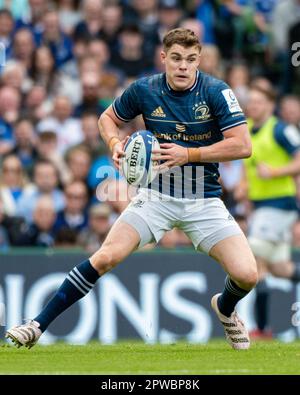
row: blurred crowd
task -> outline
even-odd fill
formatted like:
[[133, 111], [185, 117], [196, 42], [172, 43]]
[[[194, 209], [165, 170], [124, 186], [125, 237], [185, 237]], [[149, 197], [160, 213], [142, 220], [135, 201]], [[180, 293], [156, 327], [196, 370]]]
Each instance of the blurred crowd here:
[[[226, 81], [232, 87], [246, 115], [249, 89], [254, 82], [274, 89], [277, 94], [276, 116], [300, 128], [300, 66], [292, 65], [293, 43], [300, 41], [300, 0], [76, 0], [59, 0], [51, 2], [44, 0], [0, 0], [0, 250], [6, 250], [12, 246], [72, 247], [81, 246], [90, 252], [95, 251], [101, 244], [115, 220], [129, 202], [128, 197], [118, 200], [110, 195], [119, 195], [126, 186], [125, 182], [117, 172], [108, 175], [100, 170], [112, 165], [109, 153], [99, 135], [97, 122], [100, 115], [125, 88], [136, 78], [164, 71], [160, 62], [161, 39], [168, 30], [180, 26], [194, 30], [203, 44], [200, 69]], [[222, 163], [220, 167], [225, 202], [246, 232], [249, 209], [244, 196], [239, 196], [238, 187], [241, 178], [242, 162]], [[159, 245], [168, 248], [191, 245], [185, 235], [176, 229], [163, 238]], [[122, 132], [125, 136], [145, 127], [139, 118], [123, 126]], [[294, 244], [300, 248], [300, 221], [294, 227]], [[110, 192], [98, 195], [98, 186]], [[300, 202], [300, 177], [298, 182]]]

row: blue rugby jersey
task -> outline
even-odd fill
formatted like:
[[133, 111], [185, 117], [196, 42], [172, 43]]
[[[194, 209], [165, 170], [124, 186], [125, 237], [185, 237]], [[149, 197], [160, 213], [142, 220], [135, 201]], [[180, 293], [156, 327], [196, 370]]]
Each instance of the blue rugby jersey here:
[[[128, 87], [121, 96], [114, 101], [112, 106], [116, 116], [121, 120], [127, 122], [139, 115], [142, 114], [145, 123], [146, 129], [154, 133], [160, 143], [171, 142], [187, 147], [198, 147], [207, 146], [220, 141], [224, 138], [222, 133], [230, 128], [246, 123], [245, 117], [233, 92], [226, 83], [202, 72], [197, 72], [195, 83], [192, 87], [184, 91], [173, 91], [167, 82], [165, 73], [155, 75], [137, 80]], [[179, 194], [178, 189], [174, 188], [174, 180], [178, 175], [170, 175], [170, 188], [167, 192], [163, 189], [161, 176], [156, 178], [151, 184], [151, 188], [178, 198], [198, 198], [219, 197], [221, 193], [221, 187], [218, 181], [219, 176], [218, 163], [189, 163], [181, 167], [182, 179], [182, 187]], [[187, 183], [192, 186], [188, 192], [186, 187]]]

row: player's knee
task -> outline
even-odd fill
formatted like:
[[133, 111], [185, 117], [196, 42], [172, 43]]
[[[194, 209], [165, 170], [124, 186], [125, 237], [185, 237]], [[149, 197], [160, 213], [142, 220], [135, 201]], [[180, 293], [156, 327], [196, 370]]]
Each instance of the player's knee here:
[[248, 273], [247, 277], [247, 281], [248, 285], [251, 289], [255, 287], [258, 281], [258, 273], [256, 268], [254, 269]]
[[98, 271], [99, 275], [102, 275], [107, 272], [114, 268], [119, 262], [115, 253], [113, 253], [111, 249], [107, 248], [103, 248], [98, 251], [91, 257], [91, 261], [96, 270]]
[[240, 274], [240, 276], [238, 276], [237, 281], [241, 287], [241, 288], [245, 289], [250, 290], [255, 287], [258, 281], [258, 273], [256, 268], [252, 268], [254, 269], [249, 270], [246, 272]]

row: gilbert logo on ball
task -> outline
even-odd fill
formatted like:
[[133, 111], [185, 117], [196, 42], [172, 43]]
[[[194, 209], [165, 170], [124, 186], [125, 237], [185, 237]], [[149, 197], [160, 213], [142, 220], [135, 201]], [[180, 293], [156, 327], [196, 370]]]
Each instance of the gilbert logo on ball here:
[[157, 174], [157, 170], [154, 170], [154, 166], [158, 163], [152, 161], [152, 150], [160, 148], [159, 142], [151, 132], [146, 130], [139, 131], [136, 131], [129, 139], [124, 148], [126, 156], [123, 158], [122, 165], [122, 170], [125, 178], [130, 185], [139, 186], [143, 187], [152, 182]]

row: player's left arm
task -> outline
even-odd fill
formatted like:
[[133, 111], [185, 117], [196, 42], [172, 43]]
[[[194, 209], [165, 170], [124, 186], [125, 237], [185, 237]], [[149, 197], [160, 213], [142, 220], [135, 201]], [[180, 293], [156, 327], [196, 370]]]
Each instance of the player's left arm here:
[[197, 148], [186, 148], [173, 143], [160, 144], [161, 149], [154, 152], [153, 160], [165, 160], [160, 169], [173, 167], [177, 165], [181, 165], [194, 162], [198, 163], [211, 162], [221, 162], [250, 157], [252, 153], [252, 144], [245, 117], [234, 94], [227, 84], [220, 81], [208, 88], [208, 104], [214, 117], [217, 121], [219, 129], [222, 134], [223, 139], [216, 143], [210, 145]]
[[289, 125], [279, 124], [275, 129], [274, 137], [277, 142], [291, 157], [290, 162], [283, 166], [279, 167], [272, 167], [264, 163], [259, 163], [257, 166], [257, 172], [260, 177], [266, 179], [288, 176], [296, 176], [300, 174], [300, 137], [298, 129], [294, 125]]
[[246, 124], [242, 124], [229, 129], [223, 132], [224, 140], [208, 146], [197, 148], [189, 148], [189, 162], [222, 162], [246, 158], [250, 157], [252, 153], [252, 145], [250, 135]]
[[186, 148], [173, 143], [165, 143], [160, 145], [161, 149], [153, 151], [153, 160], [164, 160], [165, 162], [159, 166], [160, 169], [169, 168], [183, 165], [187, 163], [198, 162], [223, 162], [250, 157], [252, 152], [252, 146], [247, 124], [242, 124], [226, 130], [223, 134], [224, 140], [208, 146], [197, 148]]

